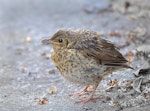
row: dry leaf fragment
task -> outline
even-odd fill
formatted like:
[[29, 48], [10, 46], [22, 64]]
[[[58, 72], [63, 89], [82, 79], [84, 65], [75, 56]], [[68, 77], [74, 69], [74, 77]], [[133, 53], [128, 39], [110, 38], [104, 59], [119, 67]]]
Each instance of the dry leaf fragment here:
[[43, 103], [44, 105], [46, 101], [47, 101], [49, 100], [45, 97], [40, 99], [39, 99], [38, 103], [42, 105]]
[[123, 81], [124, 86], [129, 87], [130, 87], [133, 82], [132, 80], [125, 80], [127, 81]]
[[48, 94], [55, 94], [57, 91], [55, 86], [53, 85], [52, 84], [50, 89], [46, 91]]
[[113, 36], [117, 37], [121, 37], [121, 33], [118, 31], [114, 31], [116, 32], [109, 32], [109, 36], [112, 37]]
[[109, 86], [119, 86], [119, 82], [115, 79], [113, 80], [112, 80], [106, 84]]
[[125, 35], [127, 39], [131, 39], [135, 37], [135, 35], [130, 33], [129, 33]]
[[127, 57], [127, 61], [130, 62], [132, 61], [131, 57]]

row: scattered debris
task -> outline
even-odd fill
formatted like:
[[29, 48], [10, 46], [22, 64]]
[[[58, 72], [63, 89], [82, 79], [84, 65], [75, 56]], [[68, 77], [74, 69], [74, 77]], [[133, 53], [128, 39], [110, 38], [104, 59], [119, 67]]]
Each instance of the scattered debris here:
[[118, 83], [117, 79], [113, 79], [115, 80], [112, 80], [106, 84], [109, 86], [119, 86], [119, 81]]
[[128, 19], [132, 20], [136, 20], [137, 18], [137, 16], [135, 15], [130, 15], [129, 14]]
[[55, 94], [57, 91], [55, 86], [53, 85], [52, 84], [50, 89], [46, 91], [48, 94]]
[[50, 74], [55, 74], [55, 72], [56, 74], [55, 69], [51, 69], [47, 72]]
[[122, 32], [116, 31], [112, 32], [109, 32], [108, 36], [109, 35], [111, 37], [121, 37], [122, 34], [120, 33]]
[[19, 66], [19, 70], [23, 73], [26, 73], [28, 71], [26, 67], [22, 66], [20, 68]]
[[41, 105], [46, 103], [47, 100], [48, 102], [48, 98], [45, 97], [38, 100], [39, 105], [40, 103]]
[[38, 74], [38, 72], [36, 71], [29, 71], [28, 73], [29, 75], [34, 74]]
[[123, 81], [124, 86], [126, 87], [130, 87], [132, 85], [133, 81], [131, 80], [127, 80]]
[[128, 62], [131, 62], [132, 60], [132, 56], [136, 54], [132, 51], [130, 49], [124, 56], [126, 57]]
[[51, 58], [50, 54], [46, 54], [45, 59], [50, 59]]
[[127, 52], [124, 56], [133, 56], [134, 55], [133, 51], [130, 50], [128, 51]]
[[131, 6], [130, 2], [126, 1], [124, 4], [126, 10]]
[[106, 102], [111, 100], [111, 97], [107, 96], [106, 95], [105, 100], [102, 101], [105, 103], [106, 103]]
[[129, 33], [124, 36], [128, 39], [131, 39], [135, 37], [135, 35], [131, 33]]
[[28, 43], [32, 41], [32, 38], [31, 37], [27, 37], [23, 39], [23, 43]]
[[92, 110], [92, 108], [84, 107], [83, 106], [83, 110], [88, 111], [88, 110]]
[[39, 55], [44, 56], [46, 56], [46, 54], [47, 53], [43, 52]]
[[30, 49], [27, 47], [17, 47], [15, 50], [15, 54], [20, 55], [24, 52], [30, 52]]
[[51, 55], [49, 53], [43, 52], [39, 54], [41, 55], [40, 56], [44, 57], [46, 59], [50, 59], [51, 57]]
[[130, 62], [132, 61], [131, 57], [127, 57], [127, 61]]
[[111, 97], [107, 96], [106, 97], [106, 101], [112, 100], [111, 99]]

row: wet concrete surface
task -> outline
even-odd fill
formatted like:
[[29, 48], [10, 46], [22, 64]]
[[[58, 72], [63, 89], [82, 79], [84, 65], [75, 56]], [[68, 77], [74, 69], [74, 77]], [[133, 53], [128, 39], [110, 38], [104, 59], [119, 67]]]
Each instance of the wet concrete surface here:
[[[125, 56], [130, 51], [141, 45], [150, 43], [150, 25], [150, 11], [150, 2], [147, 0], [139, 1], [141, 0], [134, 0], [131, 2], [115, 0], [110, 1], [108, 0], [75, 0], [77, 1], [69, 0], [44, 0], [46, 1], [38, 0], [14, 0], [13, 2], [10, 0], [0, 0], [0, 68], [0, 111], [76, 111], [80, 111], [84, 110], [95, 111], [118, 111], [122, 110], [126, 111], [128, 110], [132, 111], [137, 110], [149, 111], [150, 100], [142, 97], [141, 94], [134, 92], [132, 89], [123, 87], [123, 81], [134, 79], [133, 72], [132, 70], [127, 70], [114, 72], [113, 74], [106, 77], [104, 79], [100, 84], [96, 92], [97, 95], [101, 95], [101, 99], [99, 99], [95, 102], [91, 102], [80, 104], [76, 104], [73, 102], [79, 98], [77, 97], [68, 97], [67, 94], [77, 91], [83, 88], [82, 86], [68, 82], [62, 78], [56, 69], [50, 58], [50, 53], [51, 47], [45, 46], [40, 43], [41, 38], [51, 35], [61, 28], [78, 29], [91, 29], [100, 32], [103, 38], [107, 39], [112, 42], [121, 47], [121, 51]], [[130, 65], [138, 69], [146, 60], [141, 56], [139, 60], [135, 56], [127, 57], [127, 59], [131, 59]], [[106, 91], [110, 87], [106, 84], [113, 79], [117, 79], [120, 88], [116, 90]], [[131, 100], [136, 101], [137, 97], [144, 101], [143, 105], [140, 106], [140, 102], [131, 102], [127, 106], [127, 102]], [[119, 104], [115, 105], [114, 101], [119, 95], [127, 96], [118, 100]], [[53, 85], [56, 91], [54, 94], [48, 94], [46, 90], [50, 90]], [[39, 100], [44, 97], [48, 99], [43, 105], [39, 104]], [[107, 95], [112, 99], [105, 101]], [[113, 34], [119, 36], [114, 38]], [[126, 45], [127, 41], [131, 44]]]

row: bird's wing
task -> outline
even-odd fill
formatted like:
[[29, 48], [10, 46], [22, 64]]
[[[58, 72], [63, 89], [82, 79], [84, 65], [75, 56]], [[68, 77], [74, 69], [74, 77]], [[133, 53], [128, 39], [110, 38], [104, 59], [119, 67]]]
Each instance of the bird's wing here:
[[[89, 57], [95, 59], [98, 64], [102, 64], [110, 66], [119, 66], [127, 62], [127, 61], [118, 50], [117, 47], [108, 41], [100, 38], [90, 38], [92, 39], [88, 39], [82, 40], [78, 42], [77, 42], [70, 47], [71, 48], [75, 49], [81, 52], [85, 57]], [[125, 67], [127, 67], [126, 64]]]

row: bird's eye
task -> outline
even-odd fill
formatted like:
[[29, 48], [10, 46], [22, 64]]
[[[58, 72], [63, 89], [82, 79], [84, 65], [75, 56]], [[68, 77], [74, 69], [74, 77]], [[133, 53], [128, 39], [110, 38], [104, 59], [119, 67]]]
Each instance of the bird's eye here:
[[60, 43], [64, 42], [62, 41], [64, 40], [60, 38], [58, 41]]

